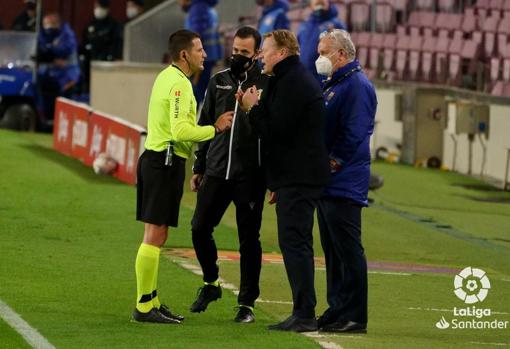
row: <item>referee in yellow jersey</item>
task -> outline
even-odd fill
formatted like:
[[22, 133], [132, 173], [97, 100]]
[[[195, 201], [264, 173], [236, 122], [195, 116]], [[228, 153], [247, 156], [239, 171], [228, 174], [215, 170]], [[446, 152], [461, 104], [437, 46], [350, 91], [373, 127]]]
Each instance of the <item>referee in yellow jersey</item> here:
[[231, 127], [233, 111], [225, 112], [213, 126], [197, 126], [196, 119], [197, 105], [189, 78], [193, 74], [203, 70], [203, 64], [206, 57], [199, 35], [187, 30], [179, 30], [171, 35], [168, 42], [169, 54], [173, 63], [157, 76], [151, 94], [148, 113], [148, 133], [145, 145], [145, 150], [138, 161], [137, 176], [137, 220], [145, 222], [144, 237], [136, 258], [137, 298], [133, 317], [134, 321], [177, 324], [183, 321], [184, 317], [172, 313], [168, 307], [160, 303], [157, 291], [157, 285], [160, 248], [167, 239], [169, 226], [177, 227], [180, 202], [183, 192], [183, 185], [185, 177], [185, 160], [191, 156], [193, 143], [208, 140]]

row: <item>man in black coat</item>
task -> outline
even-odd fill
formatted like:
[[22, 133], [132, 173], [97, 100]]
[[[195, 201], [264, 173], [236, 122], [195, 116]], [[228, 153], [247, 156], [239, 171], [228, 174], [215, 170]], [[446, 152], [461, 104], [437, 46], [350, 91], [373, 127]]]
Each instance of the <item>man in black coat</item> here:
[[263, 92], [259, 103], [258, 93], [255, 86], [238, 95], [243, 107], [248, 113], [251, 122], [262, 136], [265, 151], [267, 182], [268, 187], [271, 191], [271, 201], [276, 203], [276, 207], [279, 242], [293, 296], [293, 314], [281, 323], [269, 327], [269, 329], [302, 332], [318, 330], [315, 315], [316, 298], [314, 284], [313, 238], [312, 233], [315, 208], [325, 186], [329, 180], [329, 165], [323, 135], [325, 109], [321, 89], [317, 81], [299, 61], [299, 46], [293, 33], [286, 30], [276, 30], [265, 35], [261, 55], [264, 66], [264, 72], [271, 75], [267, 92]]
[[96, 0], [94, 7], [94, 17], [84, 29], [83, 34], [83, 45], [82, 52], [84, 56], [84, 65], [83, 69], [84, 81], [84, 90], [88, 90], [90, 77], [90, 67], [91, 61], [114, 61], [122, 59], [122, 26], [110, 15], [110, 0]]
[[238, 89], [245, 89], [254, 85], [263, 91], [267, 77], [262, 75], [256, 59], [261, 40], [260, 34], [252, 27], [242, 27], [235, 33], [230, 68], [221, 71], [210, 78], [198, 124], [202, 126], [213, 125], [220, 116], [226, 114], [233, 114], [233, 124], [230, 130], [212, 139], [199, 144], [193, 169], [194, 174], [191, 180], [191, 190], [198, 191], [196, 207], [192, 221], [192, 238], [197, 257], [202, 268], [204, 284], [191, 308], [191, 312], [200, 312], [205, 311], [209, 303], [221, 297], [221, 288], [218, 281], [217, 250], [213, 236], [213, 230], [218, 225], [228, 206], [233, 202], [236, 207], [236, 217], [239, 239], [241, 279], [238, 300], [239, 310], [235, 318], [236, 322], [247, 323], [255, 321], [253, 309], [260, 292], [259, 287], [262, 251], [259, 237], [264, 197], [266, 189], [261, 163], [260, 148], [260, 139], [253, 130], [245, 113], [238, 107], [235, 96]]
[[30, 31], [35, 32], [36, 28], [36, 20], [37, 22], [36, 13], [36, 6], [37, 8], [36, 0], [24, 0], [25, 6], [25, 10], [16, 17], [11, 26], [11, 30], [18, 31]]

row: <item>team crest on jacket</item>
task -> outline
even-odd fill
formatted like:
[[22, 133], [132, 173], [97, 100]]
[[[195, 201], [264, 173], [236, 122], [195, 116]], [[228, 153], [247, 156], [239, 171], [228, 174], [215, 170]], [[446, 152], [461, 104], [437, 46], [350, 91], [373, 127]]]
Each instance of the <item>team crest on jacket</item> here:
[[335, 93], [334, 91], [333, 91], [329, 93], [326, 99], [328, 103], [333, 97], [334, 97]]

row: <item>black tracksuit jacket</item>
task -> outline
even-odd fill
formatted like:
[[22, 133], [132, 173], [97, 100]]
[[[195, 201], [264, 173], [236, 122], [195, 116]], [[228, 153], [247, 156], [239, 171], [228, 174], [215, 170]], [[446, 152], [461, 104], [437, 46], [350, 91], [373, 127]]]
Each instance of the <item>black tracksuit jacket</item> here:
[[250, 69], [239, 81], [229, 69], [221, 71], [211, 77], [200, 114], [198, 122], [199, 125], [214, 125], [219, 116], [228, 111], [235, 111], [234, 121], [231, 129], [218, 135], [211, 140], [199, 143], [195, 156], [196, 157], [193, 168], [194, 174], [201, 174], [226, 179], [244, 180], [251, 175], [258, 175], [262, 165], [262, 146], [259, 136], [254, 132], [247, 116], [237, 104], [235, 96], [240, 84], [243, 91], [255, 84], [262, 94], [267, 82], [267, 76], [261, 75], [260, 69], [257, 65]]

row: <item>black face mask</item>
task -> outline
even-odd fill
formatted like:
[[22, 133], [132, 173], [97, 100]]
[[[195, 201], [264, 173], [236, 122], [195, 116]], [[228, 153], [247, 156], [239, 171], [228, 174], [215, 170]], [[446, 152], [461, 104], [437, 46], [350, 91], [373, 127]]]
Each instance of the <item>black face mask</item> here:
[[230, 61], [230, 68], [235, 77], [239, 77], [243, 74], [247, 72], [247, 71], [251, 66], [253, 62], [253, 58], [247, 57], [239, 54], [235, 54], [231, 56]]
[[47, 36], [51, 38], [56, 38], [59, 34], [60, 36], [60, 29], [58, 28], [46, 28], [48, 29], [44, 29]]

